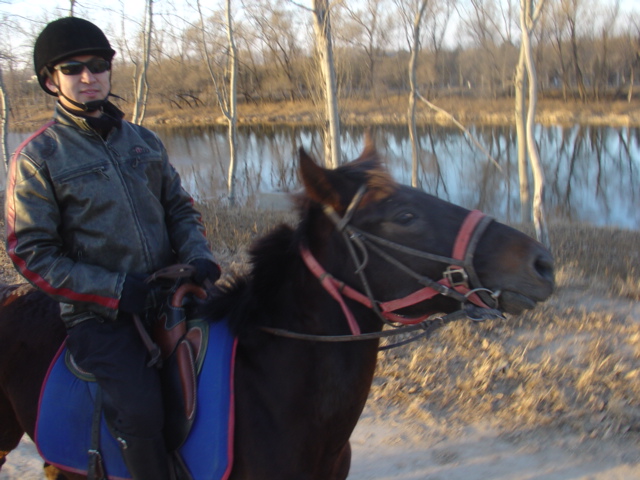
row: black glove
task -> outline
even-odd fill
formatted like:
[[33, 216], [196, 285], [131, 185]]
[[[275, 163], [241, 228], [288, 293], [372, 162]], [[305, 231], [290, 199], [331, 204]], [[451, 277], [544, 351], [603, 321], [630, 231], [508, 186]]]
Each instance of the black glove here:
[[132, 274], [127, 274], [124, 283], [119, 305], [119, 309], [124, 312], [132, 314], [138, 314], [143, 313], [148, 305], [149, 298], [152, 293], [152, 289], [150, 285], [144, 282], [143, 277]]
[[[197, 285], [212, 286], [220, 278], [221, 270], [217, 264], [207, 259], [197, 259], [190, 262], [191, 266], [195, 267], [196, 271], [193, 275], [193, 280]], [[210, 285], [204, 285], [207, 280], [212, 284]]]

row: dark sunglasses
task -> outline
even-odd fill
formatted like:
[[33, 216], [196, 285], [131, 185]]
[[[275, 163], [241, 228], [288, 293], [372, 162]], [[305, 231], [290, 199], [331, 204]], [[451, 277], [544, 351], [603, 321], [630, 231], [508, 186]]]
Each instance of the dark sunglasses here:
[[108, 60], [101, 58], [94, 58], [86, 62], [70, 61], [55, 65], [53, 68], [65, 75], [78, 75], [82, 73], [85, 67], [93, 74], [100, 74], [111, 69], [111, 64]]

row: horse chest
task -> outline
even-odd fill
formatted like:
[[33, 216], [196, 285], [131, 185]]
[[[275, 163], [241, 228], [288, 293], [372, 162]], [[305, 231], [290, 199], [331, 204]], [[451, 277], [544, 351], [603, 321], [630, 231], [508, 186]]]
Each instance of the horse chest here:
[[314, 418], [319, 422], [331, 421], [336, 418], [361, 407], [366, 400], [375, 368], [377, 346], [324, 344], [310, 343], [276, 338], [257, 355], [256, 348], [246, 352], [239, 351], [236, 374], [237, 396], [251, 398], [252, 405], [261, 404], [266, 413], [282, 410], [292, 413], [299, 412], [300, 416]]

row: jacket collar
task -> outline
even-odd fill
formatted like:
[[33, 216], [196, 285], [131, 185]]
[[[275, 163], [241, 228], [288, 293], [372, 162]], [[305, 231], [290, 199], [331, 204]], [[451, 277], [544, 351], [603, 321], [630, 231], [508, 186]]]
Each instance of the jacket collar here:
[[121, 124], [124, 114], [120, 109], [110, 102], [106, 103], [103, 108], [103, 113], [101, 117], [90, 117], [73, 113], [69, 111], [57, 102], [54, 113], [54, 119], [58, 122], [65, 125], [74, 126], [84, 131], [94, 131], [102, 135], [107, 133], [114, 127], [119, 128]]

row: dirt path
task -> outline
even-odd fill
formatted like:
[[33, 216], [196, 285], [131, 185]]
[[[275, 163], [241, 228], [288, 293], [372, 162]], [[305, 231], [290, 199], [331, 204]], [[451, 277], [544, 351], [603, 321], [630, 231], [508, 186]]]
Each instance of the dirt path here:
[[[375, 418], [366, 410], [351, 440], [354, 448], [352, 469], [349, 479], [354, 480], [544, 480], [627, 480], [640, 479], [640, 452], [632, 445], [622, 445], [613, 440], [585, 443], [576, 438], [559, 435], [553, 432], [521, 432], [507, 436], [484, 424], [478, 424], [454, 431], [444, 432], [413, 424], [408, 420]], [[32, 442], [27, 437], [16, 450], [11, 453], [0, 475], [0, 480], [42, 480], [41, 461]]]
[[550, 433], [534, 433], [506, 436], [483, 424], [475, 424], [455, 432], [430, 436], [425, 432], [410, 426], [409, 422], [382, 421], [365, 417], [358, 426], [353, 436], [354, 452], [354, 464], [349, 478], [353, 480], [508, 480], [560, 479], [573, 480], [623, 480], [640, 479], [640, 453], [634, 448], [621, 446], [612, 441], [589, 445], [579, 443], [577, 438], [555, 436]]

